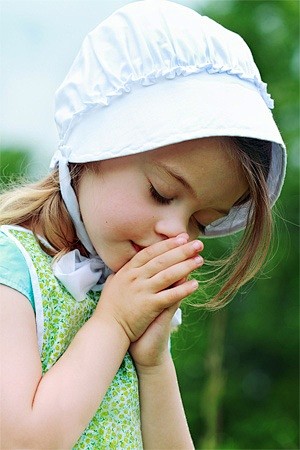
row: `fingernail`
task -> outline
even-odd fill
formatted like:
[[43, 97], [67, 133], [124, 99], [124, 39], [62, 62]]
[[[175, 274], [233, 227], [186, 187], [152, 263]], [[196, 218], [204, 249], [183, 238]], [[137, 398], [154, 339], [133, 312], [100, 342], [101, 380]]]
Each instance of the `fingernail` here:
[[201, 246], [202, 248], [202, 243], [199, 241], [195, 241], [192, 243], [192, 247], [197, 250], [200, 250]]
[[199, 284], [198, 285], [198, 281], [194, 279], [195, 280], [191, 280], [191, 285], [194, 290], [196, 290], [197, 289]]
[[195, 261], [197, 265], [203, 264], [203, 258], [200, 256], [196, 256], [195, 258], [194, 256], [194, 261]]

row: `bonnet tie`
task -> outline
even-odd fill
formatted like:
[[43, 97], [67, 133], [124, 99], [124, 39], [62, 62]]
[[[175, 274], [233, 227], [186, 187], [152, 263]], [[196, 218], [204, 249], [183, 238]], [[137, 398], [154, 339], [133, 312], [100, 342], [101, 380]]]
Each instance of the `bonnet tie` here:
[[65, 146], [60, 146], [60, 152], [56, 155], [59, 166], [59, 171], [61, 194], [65, 204], [75, 226], [79, 238], [89, 253], [89, 257], [82, 256], [78, 249], [69, 252], [63, 256], [53, 264], [53, 273], [72, 295], [76, 301], [83, 301], [88, 291], [101, 291], [108, 276], [112, 273], [102, 260], [97, 254], [88, 236], [81, 218], [78, 204], [75, 192], [72, 188], [67, 156], [70, 149]]
[[112, 273], [99, 256], [91, 256], [88, 258], [80, 254], [79, 250], [77, 249], [68, 253], [53, 264], [53, 272], [57, 279], [61, 282], [74, 298], [75, 300], [79, 302], [83, 301], [87, 294], [90, 290], [97, 291], [101, 291], [108, 276]]

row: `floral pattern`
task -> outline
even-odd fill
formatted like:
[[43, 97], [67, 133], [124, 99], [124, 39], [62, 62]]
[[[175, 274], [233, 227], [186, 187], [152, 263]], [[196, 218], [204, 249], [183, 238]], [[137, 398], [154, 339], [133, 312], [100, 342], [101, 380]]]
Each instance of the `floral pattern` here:
[[[51, 265], [53, 259], [42, 250], [32, 234], [11, 228], [10, 233], [21, 243], [31, 259], [38, 278], [43, 307], [44, 321], [44, 331], [41, 357], [43, 374], [49, 370], [66, 350], [77, 332], [91, 316], [98, 302], [99, 293], [89, 292], [85, 300], [81, 302], [77, 302], [59, 281], [53, 276]], [[133, 362], [129, 354], [127, 353], [100, 406], [95, 415], [74, 447], [74, 449], [88, 450], [93, 449], [124, 449], [135, 450], [143, 448], [141, 435], [140, 420], [140, 413], [137, 376]]]

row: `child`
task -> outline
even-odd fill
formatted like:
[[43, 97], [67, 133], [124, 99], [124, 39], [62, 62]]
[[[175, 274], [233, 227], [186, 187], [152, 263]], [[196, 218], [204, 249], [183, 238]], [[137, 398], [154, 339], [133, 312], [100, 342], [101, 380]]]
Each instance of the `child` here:
[[2, 380], [2, 448], [85, 449], [123, 448], [128, 449], [189, 449], [193, 446], [184, 413], [168, 344], [171, 326], [180, 323], [180, 302], [197, 289], [197, 282], [188, 275], [203, 264], [201, 235], [211, 237], [225, 235], [245, 228], [241, 242], [220, 272], [227, 277], [219, 293], [204, 306], [213, 310], [226, 304], [239, 287], [254, 276], [264, 260], [270, 239], [271, 209], [280, 192], [285, 170], [285, 151], [283, 142], [269, 110], [273, 105], [248, 48], [240, 37], [186, 7], [167, 1], [146, 0], [132, 3], [117, 11], [87, 36], [81, 50], [56, 96], [56, 120], [60, 135], [60, 145], [51, 162], [52, 171], [45, 179], [2, 195], [1, 238]]

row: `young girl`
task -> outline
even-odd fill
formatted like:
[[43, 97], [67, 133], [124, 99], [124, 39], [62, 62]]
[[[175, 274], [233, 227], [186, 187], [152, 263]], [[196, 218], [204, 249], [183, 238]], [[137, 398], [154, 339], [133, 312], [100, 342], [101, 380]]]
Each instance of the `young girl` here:
[[225, 280], [219, 293], [204, 306], [213, 310], [227, 303], [237, 289], [256, 274], [265, 257], [271, 233], [271, 207], [279, 195], [285, 172], [285, 152], [283, 142], [269, 110], [273, 105], [247, 46], [239, 36], [191, 10], [171, 1], [149, 1], [133, 2], [117, 11], [89, 34], [56, 96], [56, 120], [60, 135], [59, 147], [52, 160], [52, 171], [45, 179], [2, 195], [1, 218], [1, 317], [2, 374], [1, 381], [2, 411], [2, 448], [75, 449], [189, 449], [193, 446], [184, 413], [168, 344], [171, 327], [180, 323], [180, 302], [197, 289], [197, 282], [189, 275], [203, 264], [200, 236], [215, 237], [245, 229], [239, 245], [219, 273]]

